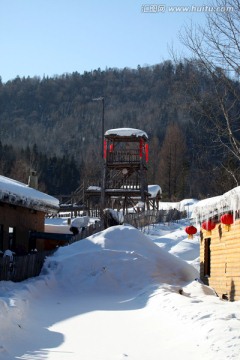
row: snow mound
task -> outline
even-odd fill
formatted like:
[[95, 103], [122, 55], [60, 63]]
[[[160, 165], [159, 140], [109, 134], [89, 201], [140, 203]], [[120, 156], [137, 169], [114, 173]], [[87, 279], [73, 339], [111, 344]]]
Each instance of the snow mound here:
[[59, 248], [54, 255], [46, 260], [42, 273], [48, 275], [49, 280], [54, 277], [54, 282], [69, 292], [74, 291], [84, 292], [89, 291], [95, 291], [104, 293], [109, 292], [120, 292], [132, 290], [139, 290], [147, 286], [157, 284], [165, 284], [182, 286], [198, 277], [198, 271], [184, 261], [170, 254], [156, 245], [145, 235], [135, 228], [129, 225], [121, 225], [109, 228], [97, 234], [75, 243], [67, 247]]

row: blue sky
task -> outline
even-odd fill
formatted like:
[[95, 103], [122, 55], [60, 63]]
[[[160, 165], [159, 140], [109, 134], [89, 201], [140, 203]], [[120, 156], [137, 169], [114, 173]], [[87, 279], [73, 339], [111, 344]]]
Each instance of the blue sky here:
[[[169, 6], [199, 6], [208, 3], [203, 0], [161, 0], [156, 2], [147, 0], [34, 0], [0, 0], [0, 75], [3, 82], [13, 79], [17, 76], [52, 76], [77, 71], [81, 73], [99, 68], [103, 70], [107, 67], [113, 67], [122, 68], [126, 67], [135, 68], [139, 65], [154, 65], [170, 58], [169, 47], [174, 47], [179, 54], [187, 53], [178, 40], [178, 31], [191, 20], [196, 23], [204, 22], [205, 13], [201, 12], [170, 12]], [[152, 4], [165, 5], [165, 12], [152, 12]]]

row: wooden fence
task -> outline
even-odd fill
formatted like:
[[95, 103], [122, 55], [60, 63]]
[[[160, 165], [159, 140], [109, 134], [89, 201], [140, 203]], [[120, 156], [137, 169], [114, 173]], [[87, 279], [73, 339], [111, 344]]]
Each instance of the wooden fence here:
[[17, 282], [22, 281], [28, 278], [38, 276], [40, 273], [44, 262], [46, 257], [51, 255], [56, 251], [54, 250], [50, 251], [43, 251], [32, 254], [25, 255], [21, 256], [14, 256], [10, 257], [8, 256], [0, 258], [0, 280], [10, 281]]
[[[31, 254], [21, 256], [5, 257], [0, 257], [0, 281], [4, 280], [7, 281], [19, 282], [31, 277], [34, 277], [39, 275], [45, 260], [47, 256], [51, 256], [57, 249], [49, 251], [43, 251]], [[124, 218], [124, 223], [129, 224], [141, 230], [147, 225], [164, 222], [176, 221], [183, 217], [186, 217], [186, 213], [178, 211], [174, 209], [169, 211], [161, 210], [151, 210], [141, 213], [127, 214]], [[76, 242], [102, 230], [103, 226], [103, 222], [96, 222], [83, 230], [77, 235], [72, 237], [69, 243]]]
[[94, 224], [91, 224], [91, 225], [83, 229], [78, 235], [72, 236], [72, 238], [69, 243], [71, 244], [72, 243], [83, 239], [94, 234], [103, 230], [103, 223], [102, 221], [98, 221]]
[[153, 224], [164, 222], [168, 222], [177, 221], [181, 219], [182, 218], [186, 217], [186, 212], [181, 212], [175, 209], [171, 209], [169, 210], [148, 210], [141, 213], [132, 213], [124, 215], [124, 223], [127, 223], [139, 229], [140, 230], [144, 227], [148, 225]]
[[[34, 277], [39, 275], [41, 271], [42, 267], [47, 256], [51, 256], [57, 249], [49, 251], [42, 251], [21, 256], [14, 256], [10, 257], [8, 256], [4, 257], [0, 257], [0, 281], [4, 280], [7, 281], [19, 282], [27, 279], [28, 278]], [[76, 242], [93, 234], [94, 233], [102, 230], [102, 226], [101, 222], [96, 222], [98, 223], [92, 224], [81, 232], [77, 236], [73, 236], [69, 242], [70, 243]]]

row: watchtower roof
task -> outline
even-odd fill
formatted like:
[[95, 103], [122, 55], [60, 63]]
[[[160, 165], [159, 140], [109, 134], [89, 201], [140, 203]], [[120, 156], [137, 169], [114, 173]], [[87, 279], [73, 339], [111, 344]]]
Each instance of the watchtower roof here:
[[105, 133], [105, 137], [108, 138], [138, 138], [140, 137], [145, 139], [146, 140], [148, 139], [148, 135], [143, 131], [138, 129], [130, 128], [117, 128], [115, 129], [111, 129], [106, 131]]

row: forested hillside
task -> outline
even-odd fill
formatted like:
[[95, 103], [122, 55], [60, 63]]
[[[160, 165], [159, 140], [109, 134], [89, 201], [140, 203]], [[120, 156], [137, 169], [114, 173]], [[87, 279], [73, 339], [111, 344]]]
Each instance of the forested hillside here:
[[38, 171], [41, 189], [53, 195], [67, 194], [76, 189], [82, 181], [99, 176], [100, 168], [102, 103], [92, 99], [104, 95], [105, 103], [105, 130], [117, 127], [133, 127], [146, 131], [149, 137], [150, 150], [149, 183], [161, 184], [164, 194], [164, 198], [174, 200], [189, 197], [199, 198], [221, 194], [236, 185], [236, 173], [233, 178], [229, 173], [237, 167], [231, 156], [216, 145], [212, 125], [205, 114], [200, 111], [196, 99], [196, 94], [205, 94], [206, 99], [211, 99], [212, 89], [211, 81], [205, 72], [196, 63], [187, 61], [176, 64], [169, 61], [150, 67], [139, 67], [135, 69], [116, 69], [96, 70], [91, 72], [66, 74], [49, 78], [17, 78], [4, 84], [0, 81], [0, 174], [27, 182], [30, 167]]

